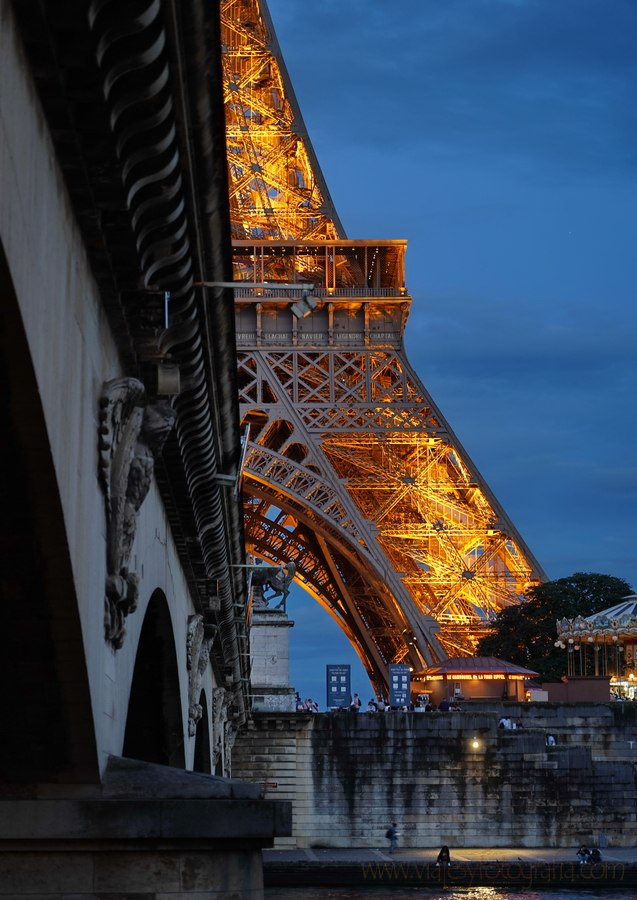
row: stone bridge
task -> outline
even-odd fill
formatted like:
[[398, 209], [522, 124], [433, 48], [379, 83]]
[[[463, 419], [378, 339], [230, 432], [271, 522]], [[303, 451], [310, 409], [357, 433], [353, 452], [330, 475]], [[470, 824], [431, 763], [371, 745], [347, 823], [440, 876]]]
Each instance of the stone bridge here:
[[244, 898], [262, 895], [260, 848], [289, 830], [289, 806], [263, 799], [261, 788], [231, 780], [231, 747], [248, 714], [247, 594], [242, 518], [237, 485], [242, 449], [238, 417], [232, 293], [225, 287], [203, 294], [197, 283], [228, 281], [232, 275], [220, 73], [218, 3], [142, 0], [138, 3], [0, 0], [0, 401], [3, 421], [0, 465], [3, 645], [0, 666], [3, 690], [0, 753], [0, 897], [213, 897], [232, 889]]

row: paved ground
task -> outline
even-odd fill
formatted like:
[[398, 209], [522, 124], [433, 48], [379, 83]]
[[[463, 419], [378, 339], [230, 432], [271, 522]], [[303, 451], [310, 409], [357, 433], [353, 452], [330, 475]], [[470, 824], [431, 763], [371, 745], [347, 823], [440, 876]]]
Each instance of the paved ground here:
[[309, 886], [370, 887], [465, 887], [530, 888], [579, 890], [621, 888], [626, 896], [637, 897], [637, 848], [603, 848], [601, 863], [581, 866], [576, 857], [576, 847], [556, 848], [451, 848], [451, 865], [440, 869], [435, 863], [439, 848], [404, 848], [391, 855], [386, 846], [381, 848], [264, 850], [264, 879], [266, 886], [305, 887]]
[[[273, 864], [334, 863], [353, 863], [399, 861], [405, 862], [414, 861], [435, 863], [439, 848], [416, 849], [412, 848], [399, 849], [394, 855], [390, 855], [387, 848], [355, 848], [351, 849], [269, 849], [263, 851], [264, 862]], [[577, 847], [559, 848], [535, 848], [531, 849], [519, 848], [463, 848], [455, 850], [452, 846], [451, 851], [452, 863], [483, 862], [516, 862], [521, 861], [532, 863], [564, 861], [577, 863], [576, 855]], [[603, 862], [610, 863], [637, 864], [637, 848], [607, 848], [601, 850]]]

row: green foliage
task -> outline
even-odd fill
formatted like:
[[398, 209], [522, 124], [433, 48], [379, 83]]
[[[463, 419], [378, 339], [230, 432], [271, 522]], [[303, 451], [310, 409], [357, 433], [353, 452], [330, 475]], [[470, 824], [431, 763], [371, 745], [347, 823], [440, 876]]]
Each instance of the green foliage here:
[[633, 592], [629, 584], [621, 578], [591, 573], [576, 573], [572, 576], [541, 584], [529, 590], [525, 601], [518, 605], [505, 608], [494, 620], [492, 633], [479, 641], [477, 653], [481, 656], [492, 656], [506, 660], [538, 672], [543, 681], [556, 681], [566, 674], [566, 656], [564, 651], [554, 646], [557, 637], [556, 624], [558, 619], [575, 617], [579, 615], [588, 616], [618, 603]]

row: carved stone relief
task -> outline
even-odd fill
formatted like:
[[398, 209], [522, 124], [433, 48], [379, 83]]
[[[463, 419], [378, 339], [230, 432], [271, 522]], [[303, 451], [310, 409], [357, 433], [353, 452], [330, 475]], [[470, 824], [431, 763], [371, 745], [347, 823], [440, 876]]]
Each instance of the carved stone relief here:
[[191, 737], [195, 736], [198, 723], [202, 717], [203, 711], [199, 701], [203, 676], [209, 663], [210, 651], [216, 632], [216, 626], [206, 624], [203, 615], [197, 614], [188, 617], [187, 638], [187, 665], [189, 681], [189, 711], [188, 732]]
[[215, 688], [213, 692], [212, 705], [213, 713], [212, 736], [212, 759], [213, 771], [217, 773], [220, 763], [223, 770], [221, 774], [229, 777], [229, 767], [228, 762], [230, 758], [229, 749], [226, 745], [227, 740], [226, 736], [228, 716], [228, 708], [232, 694], [224, 688]]
[[136, 609], [138, 591], [138, 576], [128, 568], [136, 531], [138, 514], [151, 486], [155, 462], [174, 424], [176, 413], [168, 404], [147, 405], [144, 384], [133, 378], [117, 378], [106, 383], [100, 400], [99, 423], [99, 478], [105, 498], [107, 533], [107, 570], [105, 592], [105, 637], [116, 650], [122, 646], [125, 633], [125, 618]]

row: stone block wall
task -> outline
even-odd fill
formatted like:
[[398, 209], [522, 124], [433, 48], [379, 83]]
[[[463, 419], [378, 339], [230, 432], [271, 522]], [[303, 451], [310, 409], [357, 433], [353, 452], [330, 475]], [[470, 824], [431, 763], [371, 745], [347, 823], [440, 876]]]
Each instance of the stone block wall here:
[[298, 847], [311, 845], [298, 840], [297, 834], [304, 834], [313, 816], [314, 794], [311, 774], [313, 769], [312, 724], [315, 717], [305, 713], [274, 714], [256, 714], [235, 741], [232, 758], [233, 773], [240, 773], [236, 777], [257, 783], [261, 786], [267, 799], [286, 800], [292, 802], [292, 836], [275, 839], [275, 847]]
[[[435, 847], [445, 843], [456, 847], [505, 846], [535, 847], [572, 846], [582, 843], [634, 846], [637, 817], [637, 704], [474, 704], [461, 713], [320, 714], [316, 715], [256, 716], [234, 746], [233, 776], [264, 783], [268, 797], [293, 801], [292, 838], [278, 839], [275, 846], [322, 847], [387, 847], [384, 832], [391, 821], [398, 822], [403, 847]], [[509, 731], [498, 728], [499, 717], [504, 713], [525, 727]], [[555, 735], [556, 747], [546, 747], [546, 735]]]

